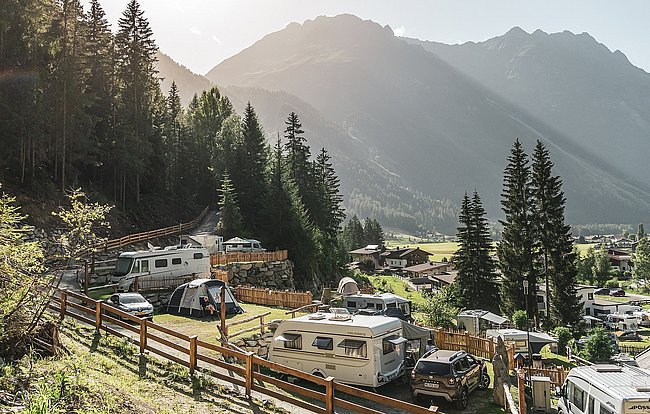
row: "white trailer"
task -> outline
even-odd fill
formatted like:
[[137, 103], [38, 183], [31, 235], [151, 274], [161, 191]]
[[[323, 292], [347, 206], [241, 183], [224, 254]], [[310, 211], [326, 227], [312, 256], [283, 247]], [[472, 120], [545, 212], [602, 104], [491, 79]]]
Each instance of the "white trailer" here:
[[210, 254], [214, 254], [219, 253], [223, 251], [223, 238], [224, 237], [207, 233], [201, 233], [203, 234], [189, 235], [184, 235], [180, 236], [180, 245], [183, 246], [187, 245], [191, 247], [202, 247], [207, 248]]
[[344, 309], [332, 309], [333, 313], [317, 313], [283, 321], [279, 325], [269, 346], [268, 360], [308, 373], [325, 378], [330, 376], [343, 383], [372, 387], [382, 386], [404, 374], [404, 360], [406, 339], [402, 336], [402, 322], [396, 318], [381, 316], [351, 315]]
[[564, 384], [559, 390], [558, 413], [562, 414], [587, 413], [614, 414], [650, 414], [650, 372], [638, 368], [625, 365], [597, 364], [598, 365], [576, 367], [570, 371]]
[[112, 283], [118, 283], [118, 290], [123, 291], [131, 289], [136, 277], [140, 277], [147, 280], [157, 280], [194, 275], [198, 278], [210, 278], [210, 254], [206, 248], [178, 248], [178, 246], [170, 246], [163, 249], [157, 248], [145, 251], [124, 252], [120, 254], [111, 279]]

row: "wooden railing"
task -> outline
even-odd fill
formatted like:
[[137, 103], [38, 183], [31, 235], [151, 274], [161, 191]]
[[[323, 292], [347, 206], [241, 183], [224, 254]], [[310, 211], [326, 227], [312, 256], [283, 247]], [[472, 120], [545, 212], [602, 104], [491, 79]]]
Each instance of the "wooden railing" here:
[[[102, 330], [115, 336], [124, 337], [135, 334], [133, 341], [139, 348], [141, 355], [148, 351], [188, 368], [191, 376], [198, 370], [220, 380], [243, 387], [248, 398], [255, 391], [302, 408], [315, 413], [332, 414], [338, 409], [346, 409], [360, 413], [380, 414], [386, 411], [382, 408], [390, 407], [416, 414], [427, 414], [438, 412], [437, 407], [426, 408], [364, 390], [338, 383], [331, 377], [323, 378], [272, 362], [263, 359], [251, 353], [209, 343], [198, 339], [196, 335], [189, 336], [145, 319], [139, 318], [112, 307], [102, 301], [98, 301], [84, 295], [65, 290], [59, 290], [50, 303], [50, 308], [60, 314], [61, 318], [68, 316], [95, 327], [98, 332]], [[324, 387], [326, 391], [316, 390], [289, 383], [261, 371], [262, 367], [278, 373], [293, 376]], [[227, 362], [217, 358], [217, 354], [242, 362], [243, 365]], [[378, 410], [362, 404], [369, 401], [378, 403], [383, 407]], [[352, 402], [342, 398], [343, 394], [359, 398], [361, 402]], [[297, 397], [291, 394], [297, 394], [302, 397]]]
[[323, 304], [319, 301], [313, 303], [311, 303], [285, 312], [285, 315], [291, 314], [292, 316], [290, 317], [294, 318], [296, 317], [296, 313], [301, 312], [314, 312]]
[[626, 353], [630, 355], [631, 356], [635, 356], [639, 354], [648, 348], [644, 346], [624, 345], [619, 345], [619, 351], [622, 353]]
[[[269, 311], [264, 313], [263, 313], [225, 324], [224, 335], [229, 339], [236, 337], [244, 333], [260, 330], [261, 334], [265, 333], [265, 328], [269, 325], [264, 323], [264, 318], [272, 313]], [[240, 330], [229, 335], [229, 329], [230, 327], [246, 323], [254, 320], [259, 318], [259, 324], [255, 326]]]
[[561, 386], [564, 382], [570, 371], [566, 369], [562, 368], [538, 368], [526, 367], [524, 369], [526, 376], [526, 381], [530, 381], [530, 376], [542, 376], [549, 377], [553, 386]]
[[[472, 335], [467, 332], [452, 332], [434, 328], [434, 341], [436, 346], [441, 349], [452, 350], [463, 350], [476, 356], [491, 360], [495, 354], [495, 345], [494, 338], [490, 337], [484, 337]], [[508, 367], [512, 370], [515, 366], [514, 356], [515, 354], [515, 346], [511, 343], [506, 343], [506, 349], [508, 356]]]
[[131, 244], [139, 242], [146, 241], [156, 238], [178, 233], [195, 228], [202, 221], [209, 210], [208, 205], [194, 220], [189, 222], [150, 231], [132, 234], [120, 238], [103, 241], [95, 244], [79, 252], [79, 257], [85, 257], [94, 252], [112, 250]]
[[230, 263], [245, 262], [268, 262], [286, 260], [288, 259], [288, 250], [278, 250], [280, 251], [258, 252], [227, 252], [229, 253], [222, 252], [211, 254], [211, 265], [225, 265]]
[[254, 304], [275, 306], [289, 308], [297, 308], [302, 306], [311, 304], [313, 301], [313, 296], [311, 292], [298, 292], [282, 291], [238, 285], [233, 292], [237, 300]]

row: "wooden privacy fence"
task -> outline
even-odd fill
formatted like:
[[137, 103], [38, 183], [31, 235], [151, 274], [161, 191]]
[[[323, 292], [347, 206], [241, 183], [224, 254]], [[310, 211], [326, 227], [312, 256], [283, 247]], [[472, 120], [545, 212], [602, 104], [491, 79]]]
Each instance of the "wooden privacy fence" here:
[[538, 368], [526, 367], [522, 370], [524, 370], [526, 377], [526, 381], [530, 381], [530, 376], [542, 376], [549, 377], [553, 386], [561, 386], [564, 382], [570, 371], [565, 369], [561, 367], [549, 368]]
[[254, 304], [275, 306], [289, 308], [298, 308], [313, 303], [313, 296], [311, 292], [295, 292], [275, 290], [237, 285], [234, 290], [234, 294], [237, 300]]
[[[426, 408], [336, 382], [333, 377], [323, 378], [262, 359], [254, 354], [209, 343], [198, 339], [196, 335], [189, 336], [152, 322], [123, 312], [104, 303], [80, 294], [60, 289], [58, 296], [54, 296], [49, 306], [63, 317], [68, 316], [95, 327], [97, 331], [103, 330], [115, 336], [130, 338], [129, 333], [135, 334], [133, 341], [139, 348], [141, 355], [148, 351], [188, 368], [191, 376], [198, 370], [218, 379], [244, 388], [246, 396], [251, 396], [252, 390], [316, 413], [323, 414], [333, 414], [336, 409], [345, 409], [364, 414], [383, 414], [386, 406], [416, 414], [427, 414], [438, 412], [436, 407]], [[299, 378], [321, 386], [324, 390], [315, 390], [287, 382], [270, 375], [269, 370]], [[231, 358], [243, 364], [224, 362], [219, 356]], [[379, 410], [362, 404], [370, 401], [378, 404]], [[344, 394], [361, 400], [352, 401], [342, 398]]]
[[223, 265], [231, 263], [244, 262], [266, 262], [286, 260], [288, 259], [288, 250], [278, 250], [280, 251], [258, 252], [234, 252], [222, 253], [222, 252], [211, 254], [211, 265]]
[[[495, 354], [495, 345], [494, 338], [490, 337], [484, 337], [472, 335], [467, 332], [451, 332], [440, 329], [433, 329], [434, 333], [434, 341], [436, 346], [441, 349], [452, 350], [464, 350], [473, 355], [483, 358], [491, 360]], [[515, 367], [514, 354], [515, 346], [510, 343], [506, 343], [506, 349], [508, 356], [508, 365], [511, 370]]]
[[626, 345], [619, 345], [619, 351], [622, 353], [626, 353], [630, 355], [631, 356], [635, 356], [639, 354], [644, 351], [648, 347], [642, 347]]
[[116, 239], [108, 240], [97, 243], [79, 253], [79, 257], [84, 257], [96, 251], [102, 250], [106, 251], [116, 249], [129, 244], [150, 240], [156, 238], [178, 233], [195, 228], [203, 219], [209, 210], [209, 206], [205, 206], [207, 207], [193, 220], [189, 222], [150, 231], [132, 234]]

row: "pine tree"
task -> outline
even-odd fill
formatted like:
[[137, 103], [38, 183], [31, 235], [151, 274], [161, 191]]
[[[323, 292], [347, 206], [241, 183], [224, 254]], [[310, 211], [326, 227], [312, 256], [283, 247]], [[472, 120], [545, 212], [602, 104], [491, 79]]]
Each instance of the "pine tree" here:
[[228, 171], [225, 171], [223, 176], [222, 183], [220, 190], [221, 198], [218, 204], [220, 209], [220, 219], [217, 228], [219, 233], [223, 235], [224, 239], [229, 239], [239, 235], [242, 229], [242, 219], [238, 205], [236, 192], [229, 177]]
[[461, 225], [458, 229], [459, 248], [453, 259], [458, 270], [458, 275], [455, 283], [458, 288], [460, 305], [466, 308], [472, 307], [486, 310], [497, 311], [499, 307], [499, 295], [498, 288], [495, 282], [495, 265], [491, 255], [493, 248], [491, 243], [489, 227], [485, 218], [485, 211], [477, 191], [475, 191], [471, 200], [465, 193], [461, 208], [459, 219]]
[[368, 217], [364, 220], [363, 226], [363, 230], [364, 238], [363, 244], [367, 245], [370, 244], [374, 244], [378, 245], [383, 248], [385, 240], [384, 237], [383, 230], [380, 224], [376, 219], [372, 219]]
[[643, 223], [639, 223], [638, 225], [637, 234], [637, 240], [639, 241], [644, 238], [645, 238], [644, 224]]
[[314, 171], [313, 165], [309, 160], [311, 156], [310, 149], [306, 144], [306, 140], [303, 134], [302, 126], [296, 113], [291, 112], [286, 121], [285, 137], [287, 141], [284, 146], [287, 160], [287, 170], [289, 177], [295, 181], [299, 195], [308, 212], [312, 218], [317, 209], [316, 205]]
[[646, 291], [648, 288], [648, 281], [650, 278], [650, 240], [644, 237], [638, 243], [635, 252], [635, 258], [633, 271], [633, 275], [636, 280], [643, 281], [643, 286]]
[[541, 142], [537, 141], [532, 163], [531, 186], [532, 196], [534, 233], [539, 240], [540, 260], [544, 267], [544, 272], [547, 296], [547, 314], [555, 325], [563, 325], [576, 326], [581, 322], [582, 304], [576, 294], [577, 277], [576, 258], [569, 226], [564, 223], [564, 212], [565, 200], [561, 187], [562, 183], [560, 177], [552, 175], [553, 164], [550, 159], [548, 151]]
[[337, 234], [340, 230], [341, 223], [345, 217], [342, 207], [343, 198], [339, 191], [340, 181], [330, 161], [331, 158], [324, 147], [322, 148], [315, 162], [315, 166], [314, 170], [315, 174], [318, 202], [316, 205], [319, 209], [312, 214], [315, 224], [329, 241], [335, 240]]
[[356, 215], [353, 215], [345, 226], [343, 232], [345, 240], [349, 250], [357, 249], [365, 246], [365, 238], [363, 226]]
[[241, 171], [240, 186], [238, 190], [242, 215], [245, 221], [247, 230], [254, 234], [258, 232], [262, 224], [262, 214], [268, 202], [267, 197], [267, 185], [266, 166], [268, 156], [266, 142], [262, 129], [254, 109], [248, 101], [245, 109], [242, 124], [242, 159], [239, 167]]
[[[506, 217], [499, 222], [503, 225], [502, 239], [497, 248], [497, 253], [503, 281], [501, 290], [502, 310], [504, 314], [511, 315], [517, 310], [527, 309], [529, 318], [533, 318], [537, 313], [537, 275], [533, 262], [535, 242], [532, 226], [530, 180], [529, 182], [530, 170], [527, 157], [520, 142], [516, 140], [512, 148], [504, 174], [504, 187], [501, 204]], [[528, 295], [524, 297], [523, 280], [529, 281]]]

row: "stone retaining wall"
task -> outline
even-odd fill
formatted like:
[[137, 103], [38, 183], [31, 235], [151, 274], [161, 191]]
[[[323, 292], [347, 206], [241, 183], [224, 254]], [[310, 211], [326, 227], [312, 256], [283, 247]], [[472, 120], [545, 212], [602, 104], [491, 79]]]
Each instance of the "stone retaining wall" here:
[[295, 289], [293, 275], [293, 263], [289, 260], [283, 260], [284, 261], [264, 262], [238, 263], [232, 263], [226, 266], [218, 266], [217, 268], [228, 271], [228, 283], [234, 286], [242, 284], [265, 288], [280, 290], [288, 289], [292, 290]]

